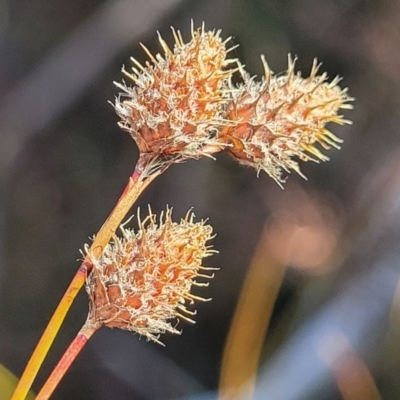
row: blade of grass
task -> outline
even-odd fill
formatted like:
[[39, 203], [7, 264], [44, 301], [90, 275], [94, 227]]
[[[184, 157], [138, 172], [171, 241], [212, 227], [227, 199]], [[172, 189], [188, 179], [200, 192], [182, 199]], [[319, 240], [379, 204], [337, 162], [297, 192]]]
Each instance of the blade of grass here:
[[[18, 378], [10, 371], [4, 366], [0, 363], [0, 400], [9, 400], [18, 382]], [[33, 400], [35, 397], [33, 392], [29, 392], [26, 400]]]

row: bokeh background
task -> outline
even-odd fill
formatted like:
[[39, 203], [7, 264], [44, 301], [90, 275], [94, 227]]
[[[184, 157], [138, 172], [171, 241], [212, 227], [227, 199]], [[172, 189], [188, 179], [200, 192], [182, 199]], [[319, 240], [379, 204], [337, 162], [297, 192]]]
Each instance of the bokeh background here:
[[[118, 118], [109, 102], [118, 93], [112, 82], [122, 80], [121, 64], [129, 65], [130, 55], [143, 62], [146, 58], [138, 43], [143, 41], [153, 53], [160, 51], [155, 31], [159, 30], [167, 42], [172, 45], [171, 24], [188, 40], [191, 18], [198, 27], [204, 20], [208, 29], [220, 28], [240, 46], [234, 52], [254, 75], [263, 73], [259, 56], [262, 52], [275, 72], [285, 71], [288, 53], [298, 56], [297, 68], [307, 75], [315, 56], [332, 79], [339, 74], [355, 101], [355, 110], [345, 113], [354, 125], [330, 127], [344, 142], [341, 151], [329, 151], [330, 163], [301, 165], [307, 181], [291, 173], [283, 191], [267, 176], [242, 167], [225, 155], [174, 166], [157, 179], [137, 202], [144, 208], [149, 202], [156, 213], [171, 204], [178, 219], [192, 206], [198, 218], [209, 218], [217, 234], [213, 245], [221, 252], [207, 262], [220, 268], [210, 286], [197, 293], [214, 301], [197, 305], [196, 326], [181, 322], [181, 337], [163, 336], [164, 348], [125, 331], [102, 329], [91, 340], [60, 385], [54, 399], [216, 399], [224, 360], [224, 385], [238, 386], [256, 361], [257, 378], [251, 390], [224, 398], [285, 400], [400, 399], [400, 245], [400, 52], [400, 2], [396, 0], [70, 0], [0, 0], [0, 363], [19, 376], [45, 326], [79, 264], [79, 250], [100, 227], [122, 191], [138, 157], [134, 141], [117, 127]], [[80, 293], [33, 388], [37, 391], [84, 321], [87, 313], [86, 293]], [[230, 324], [240, 297], [242, 319]], [[234, 344], [223, 353], [229, 334]]]

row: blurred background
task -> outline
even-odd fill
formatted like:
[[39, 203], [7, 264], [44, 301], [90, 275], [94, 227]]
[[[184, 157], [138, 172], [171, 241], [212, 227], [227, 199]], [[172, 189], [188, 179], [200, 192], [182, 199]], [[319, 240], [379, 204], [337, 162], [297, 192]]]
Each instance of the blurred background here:
[[[163, 335], [164, 348], [129, 332], [101, 329], [91, 340], [56, 391], [55, 399], [192, 399], [351, 400], [400, 399], [400, 173], [400, 1], [394, 0], [55, 0], [0, 0], [0, 363], [19, 376], [50, 317], [79, 265], [79, 250], [100, 227], [122, 191], [139, 155], [132, 139], [117, 127], [118, 119], [110, 103], [118, 92], [112, 82], [122, 80], [121, 65], [130, 66], [129, 57], [147, 60], [138, 44], [143, 41], [153, 53], [160, 51], [156, 30], [172, 45], [171, 25], [182, 31], [183, 38], [189, 39], [191, 18], [197, 27], [204, 21], [207, 29], [221, 28], [224, 36], [241, 45], [234, 51], [254, 76], [263, 73], [259, 55], [263, 52], [275, 73], [286, 70], [288, 53], [299, 56], [297, 67], [306, 77], [316, 56], [332, 80], [337, 75], [344, 77], [341, 83], [355, 99], [355, 110], [344, 114], [354, 125], [329, 127], [345, 141], [341, 151], [330, 150], [331, 161], [320, 165], [310, 163], [301, 165], [307, 181], [291, 173], [283, 191], [266, 175], [241, 167], [226, 155], [173, 166], [157, 179], [137, 202], [142, 207], [150, 203], [156, 213], [172, 204], [176, 220], [192, 206], [198, 218], [208, 218], [217, 233], [214, 244], [220, 253], [207, 261], [209, 265], [221, 267], [209, 288], [198, 288], [197, 294], [214, 300], [197, 306], [196, 326], [181, 322], [182, 336]], [[75, 302], [33, 387], [37, 391], [86, 318], [88, 300], [83, 290]]]

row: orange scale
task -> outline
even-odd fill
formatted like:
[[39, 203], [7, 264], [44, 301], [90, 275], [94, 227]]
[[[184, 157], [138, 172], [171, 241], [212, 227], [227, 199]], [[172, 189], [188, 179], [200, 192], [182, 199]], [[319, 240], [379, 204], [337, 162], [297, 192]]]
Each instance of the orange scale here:
[[122, 265], [126, 265], [129, 261], [129, 257], [127, 256], [125, 256], [121, 258], [120, 263]]
[[103, 270], [103, 274], [107, 276], [109, 276], [114, 273], [116, 272], [116, 266], [114, 264], [110, 264], [106, 266], [105, 266]]
[[107, 291], [108, 297], [111, 302], [115, 303], [120, 299], [122, 295], [120, 287], [117, 285], [110, 285], [107, 289]]
[[162, 264], [158, 264], [158, 269], [160, 273], [164, 273], [166, 270], [167, 272], [168, 266], [169, 265], [164, 263]]
[[187, 254], [184, 258], [185, 263], [186, 262], [190, 262], [193, 261], [194, 256], [193, 253], [191, 253]]
[[118, 307], [117, 307], [114, 305], [107, 305], [103, 307], [100, 307], [97, 311], [97, 317], [101, 320], [106, 320], [110, 319], [114, 317], [118, 311]]
[[120, 310], [118, 313], [118, 317], [114, 320], [122, 322], [123, 324], [131, 319], [131, 312], [130, 314], [129, 310]]
[[135, 285], [140, 287], [141, 286], [144, 284], [145, 280], [142, 273], [138, 271], [134, 271], [132, 272], [134, 283], [135, 281]]
[[139, 297], [135, 296], [130, 296], [127, 300], [125, 304], [127, 306], [137, 309], [139, 309], [143, 304]]
[[152, 309], [154, 309], [157, 305], [157, 303], [153, 300], [149, 300], [147, 303], [148, 306]]
[[161, 294], [162, 290], [165, 286], [164, 284], [158, 281], [155, 281], [152, 286], [153, 286], [152, 295], [157, 296], [160, 294]]
[[176, 281], [181, 275], [182, 277], [182, 270], [180, 269], [175, 268], [171, 271], [172, 275], [171, 282]]

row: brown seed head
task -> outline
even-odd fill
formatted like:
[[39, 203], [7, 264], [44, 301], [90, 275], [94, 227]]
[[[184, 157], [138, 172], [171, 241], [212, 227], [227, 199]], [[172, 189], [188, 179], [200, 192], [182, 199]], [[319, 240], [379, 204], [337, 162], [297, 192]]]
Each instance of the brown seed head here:
[[283, 170], [287, 171], [294, 170], [301, 175], [298, 164], [292, 157], [296, 156], [303, 161], [325, 161], [329, 159], [314, 146], [317, 142], [324, 150], [333, 147], [339, 148], [338, 144], [342, 141], [326, 129], [325, 125], [329, 122], [334, 122], [339, 124], [350, 123], [337, 114], [340, 108], [353, 108], [347, 103], [352, 100], [347, 94], [347, 90], [342, 90], [338, 85], [338, 77], [328, 84], [326, 73], [317, 76], [319, 66], [315, 60], [309, 78], [302, 78], [300, 74], [294, 71], [295, 61], [289, 56], [288, 71], [282, 75], [275, 76], [269, 68], [263, 56], [265, 75], [261, 82], [256, 82], [240, 67], [244, 82], [237, 90], [232, 90], [232, 101], [228, 104], [226, 118], [233, 122], [234, 126], [225, 126], [220, 135], [221, 140], [231, 145], [225, 149], [239, 162], [253, 167], [258, 171], [263, 170], [280, 184], [284, 181], [281, 176]]
[[165, 332], [180, 333], [169, 321], [174, 318], [180, 318], [193, 322], [187, 315], [196, 314], [186, 309], [186, 304], [191, 304], [196, 300], [205, 300], [190, 293], [192, 286], [205, 286], [209, 284], [196, 282], [197, 278], [212, 278], [212, 276], [204, 275], [199, 271], [214, 268], [206, 268], [201, 265], [202, 259], [214, 253], [206, 244], [212, 237], [212, 228], [203, 221], [197, 223], [193, 222], [193, 213], [189, 212], [179, 223], [171, 222], [171, 209], [167, 209], [166, 213], [160, 217], [160, 223], [156, 222], [156, 218], [152, 213], [143, 221], [139, 221], [139, 228], [137, 232], [121, 227], [123, 238], [115, 238], [107, 247], [99, 259], [95, 259], [88, 253], [94, 267], [88, 278], [86, 287], [90, 300], [89, 323], [97, 326], [102, 325], [134, 331], [150, 339], [158, 342], [158, 335]]
[[221, 150], [222, 144], [213, 139], [221, 122], [223, 108], [226, 101], [224, 92], [233, 71], [224, 69], [232, 60], [226, 60], [227, 50], [220, 36], [220, 31], [204, 31], [204, 24], [201, 29], [193, 30], [191, 41], [185, 44], [179, 31], [172, 30], [175, 40], [173, 52], [159, 34], [159, 40], [166, 55], [157, 54], [154, 58], [147, 49], [143, 46], [153, 64], [147, 62], [145, 67], [133, 58], [134, 65], [132, 75], [123, 69], [124, 73], [135, 83], [135, 87], [115, 83], [124, 92], [116, 99], [115, 108], [122, 121], [118, 124], [132, 135], [142, 153], [153, 153], [165, 156], [175, 156], [181, 159], [196, 158]]

